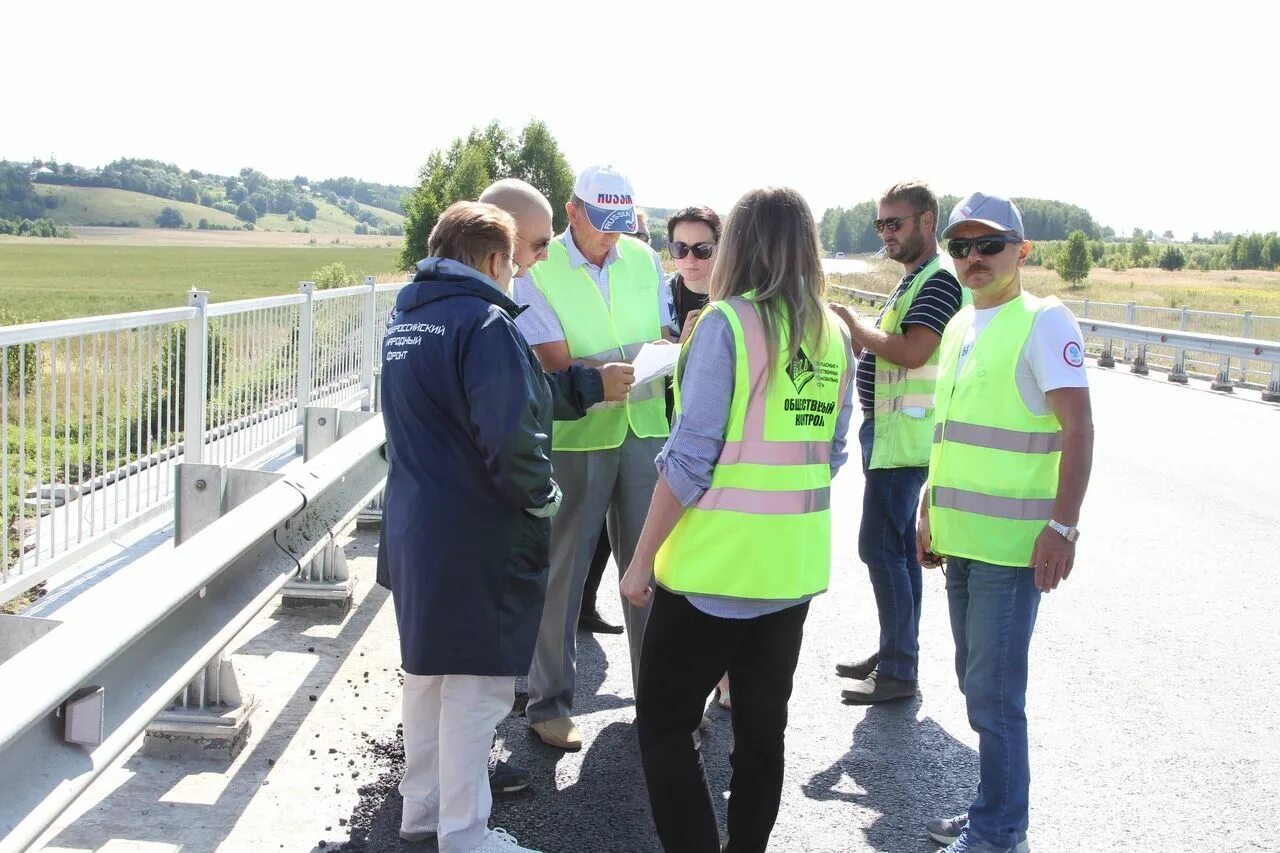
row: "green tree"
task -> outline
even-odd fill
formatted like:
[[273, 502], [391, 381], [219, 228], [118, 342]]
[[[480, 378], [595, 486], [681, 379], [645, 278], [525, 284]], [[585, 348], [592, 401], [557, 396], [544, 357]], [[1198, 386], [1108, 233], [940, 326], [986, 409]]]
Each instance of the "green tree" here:
[[836, 225], [833, 243], [833, 248], [835, 252], [851, 253], [855, 252], [855, 238], [852, 223], [849, 216], [841, 216]]
[[257, 209], [247, 200], [241, 202], [237, 208], [235, 214], [237, 218], [249, 223], [254, 223], [257, 219]]
[[315, 219], [318, 213], [317, 207], [311, 200], [303, 199], [298, 204], [296, 210], [298, 217], [306, 221], [310, 221]]
[[511, 161], [511, 175], [526, 181], [544, 194], [551, 203], [553, 214], [553, 227], [558, 232], [563, 231], [568, 225], [565, 207], [572, 194], [574, 175], [556, 140], [543, 121], [532, 120], [523, 130]]
[[1087, 277], [1093, 264], [1093, 260], [1089, 246], [1088, 237], [1082, 229], [1071, 232], [1055, 264], [1056, 271], [1073, 289], [1081, 286], [1081, 282]]
[[180, 211], [172, 207], [165, 206], [155, 219], [156, 225], [161, 228], [181, 228], [185, 226], [185, 221]]
[[1146, 236], [1139, 230], [1135, 229], [1133, 239], [1129, 247], [1130, 260], [1132, 265], [1140, 267], [1146, 266], [1150, 259], [1150, 248]]
[[1186, 260], [1183, 254], [1179, 248], [1171, 245], [1166, 247], [1161, 253], [1157, 262], [1159, 268], [1169, 271], [1174, 271], [1182, 269], [1186, 265]]
[[270, 206], [270, 201], [267, 196], [259, 192], [254, 192], [247, 200], [252, 205], [259, 216], [265, 215], [269, 212]]

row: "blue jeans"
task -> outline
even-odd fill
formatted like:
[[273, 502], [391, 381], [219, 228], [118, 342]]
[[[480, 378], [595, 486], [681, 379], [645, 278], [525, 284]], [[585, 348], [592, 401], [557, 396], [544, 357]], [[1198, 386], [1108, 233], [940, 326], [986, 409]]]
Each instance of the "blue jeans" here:
[[1028, 651], [1042, 593], [1035, 587], [1033, 569], [992, 565], [969, 559], [949, 558], [946, 565], [946, 584], [955, 648], [955, 663], [961, 691], [965, 695], [970, 725], [979, 736], [980, 783], [977, 796], [969, 811], [969, 833], [978, 839], [1001, 848], [1014, 847], [1027, 832], [1030, 779], [1025, 699], [1028, 676]]
[[927, 467], [870, 469], [875, 421], [865, 419], [859, 431], [865, 483], [862, 520], [859, 537], [859, 557], [867, 565], [878, 609], [880, 631], [878, 673], [889, 678], [915, 682], [918, 674], [918, 639], [922, 600], [922, 570], [916, 558], [916, 522], [920, 493], [927, 474]]

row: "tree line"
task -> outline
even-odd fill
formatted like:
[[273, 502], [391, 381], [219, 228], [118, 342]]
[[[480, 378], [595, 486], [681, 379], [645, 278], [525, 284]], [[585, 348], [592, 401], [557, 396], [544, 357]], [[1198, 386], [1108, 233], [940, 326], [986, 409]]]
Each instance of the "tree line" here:
[[283, 214], [287, 221], [311, 222], [318, 216], [317, 198], [323, 198], [357, 221], [359, 232], [401, 235], [400, 226], [363, 205], [402, 214], [401, 197], [408, 188], [375, 184], [348, 177], [323, 180], [313, 188], [305, 176], [295, 176], [292, 180], [271, 178], [251, 167], [242, 168], [236, 176], [219, 176], [155, 160], [123, 158], [98, 169], [86, 169], [73, 164], [36, 160], [28, 164], [0, 162], [0, 212], [4, 212], [4, 196], [14, 199], [25, 208], [8, 213], [32, 218], [37, 205], [40, 212], [56, 205], [57, 199], [36, 194], [31, 183], [118, 189], [199, 205], [228, 213], [251, 225], [266, 214]]
[[[1019, 206], [1028, 238], [1034, 240], [1064, 240], [1074, 231], [1081, 231], [1090, 239], [1115, 236], [1111, 229], [1100, 227], [1087, 210], [1068, 203], [1050, 200], [1029, 198], [1015, 198], [1015, 203]], [[877, 214], [877, 201], [868, 200], [849, 208], [838, 207], [827, 209], [822, 216], [819, 230], [823, 248], [829, 252], [842, 252], [846, 254], [877, 252], [881, 247], [881, 242], [873, 227]], [[947, 195], [939, 198], [939, 219], [937, 231], [940, 235], [950, 212], [960, 200], [959, 196]]]

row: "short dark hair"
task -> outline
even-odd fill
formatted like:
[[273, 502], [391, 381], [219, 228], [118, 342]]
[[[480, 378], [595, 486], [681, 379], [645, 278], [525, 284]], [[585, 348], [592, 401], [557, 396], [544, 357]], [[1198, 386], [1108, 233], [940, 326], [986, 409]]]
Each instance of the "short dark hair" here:
[[706, 206], [690, 206], [679, 211], [668, 219], [667, 224], [668, 241], [673, 240], [675, 226], [682, 222], [690, 223], [699, 222], [705, 224], [712, 230], [714, 239], [719, 242], [721, 234], [721, 218], [715, 211]]
[[912, 180], [893, 185], [884, 192], [880, 200], [880, 204], [904, 201], [920, 212], [929, 211], [933, 214], [935, 229], [938, 223], [939, 205], [936, 196], [924, 181]]

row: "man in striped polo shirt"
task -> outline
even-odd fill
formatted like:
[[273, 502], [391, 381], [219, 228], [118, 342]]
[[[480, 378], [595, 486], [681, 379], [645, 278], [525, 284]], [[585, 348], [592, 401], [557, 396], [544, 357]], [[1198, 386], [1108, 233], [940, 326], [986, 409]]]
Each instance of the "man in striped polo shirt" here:
[[851, 331], [855, 349], [862, 349], [856, 372], [856, 387], [864, 418], [859, 431], [865, 482], [858, 555], [867, 564], [879, 614], [879, 650], [863, 659], [837, 665], [837, 674], [857, 681], [841, 694], [847, 703], [867, 704], [914, 696], [917, 682], [918, 636], [922, 597], [922, 569], [916, 557], [915, 534], [919, 494], [926, 477], [933, 427], [933, 388], [937, 373], [937, 350], [944, 328], [962, 305], [962, 291], [954, 274], [942, 266], [937, 243], [938, 201], [924, 182], [905, 182], [889, 188], [881, 197], [874, 226], [890, 258], [902, 265], [905, 273], [874, 325], [841, 306], [836, 309]]

